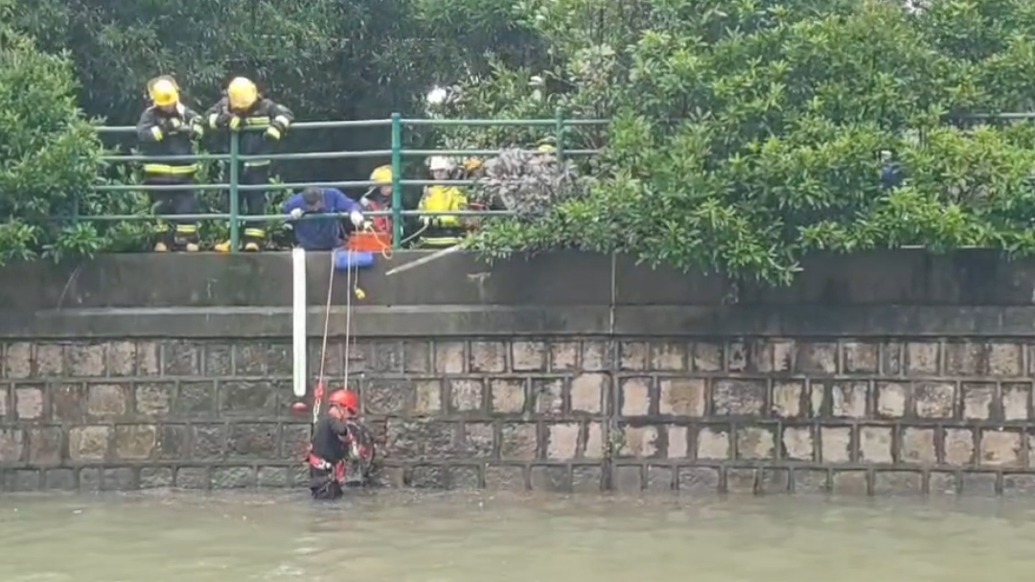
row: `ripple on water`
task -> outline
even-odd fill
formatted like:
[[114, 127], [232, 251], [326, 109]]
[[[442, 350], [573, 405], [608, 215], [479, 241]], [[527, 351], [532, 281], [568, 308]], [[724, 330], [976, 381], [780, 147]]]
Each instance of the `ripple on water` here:
[[591, 582], [642, 578], [785, 582], [822, 573], [824, 579], [845, 582], [887, 580], [955, 582], [991, 579], [1026, 579], [1033, 564], [1030, 549], [1035, 542], [1035, 501], [939, 500], [856, 501], [781, 497], [716, 498], [519, 495], [464, 493], [380, 493], [355, 496], [335, 505], [314, 505], [301, 493], [161, 493], [89, 496], [7, 496], [0, 501], [0, 582], [231, 582], [240, 580], [330, 582], [486, 582]]

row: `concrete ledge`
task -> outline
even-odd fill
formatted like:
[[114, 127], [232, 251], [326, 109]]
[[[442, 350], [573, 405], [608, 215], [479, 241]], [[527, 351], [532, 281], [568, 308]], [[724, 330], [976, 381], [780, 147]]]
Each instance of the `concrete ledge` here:
[[[724, 306], [733, 287], [722, 276], [651, 269], [630, 258], [570, 251], [548, 253], [486, 265], [470, 254], [456, 254], [390, 278], [385, 271], [428, 254], [420, 251], [406, 251], [381, 259], [358, 275], [367, 296], [364, 305], [401, 306], [499, 305], [504, 306]], [[282, 307], [291, 305], [291, 258], [289, 253], [227, 255], [203, 253], [199, 254], [127, 254], [102, 256], [81, 264], [55, 265], [46, 262], [12, 265], [0, 269], [0, 308], [28, 312], [69, 308]], [[777, 289], [762, 285], [743, 285], [735, 292], [738, 306], [793, 306], [798, 305], [857, 306], [889, 305], [1028, 306], [1035, 304], [1035, 260], [1008, 261], [996, 253], [973, 250], [938, 256], [921, 251], [900, 250], [852, 255], [818, 255], [803, 262], [804, 271], [791, 287]], [[308, 255], [308, 303], [315, 306], [325, 304], [331, 264], [328, 252]], [[334, 304], [344, 304], [347, 294], [345, 273], [335, 275]]]
[[[357, 337], [563, 336], [580, 335], [608, 335], [650, 337], [733, 337], [740, 336], [785, 337], [817, 336], [832, 337], [990, 337], [1031, 336], [1035, 331], [1035, 307], [976, 307], [972, 308], [907, 306], [895, 307], [832, 307], [794, 306], [776, 310], [768, 307], [618, 307], [613, 310], [605, 306], [526, 307], [460, 306], [362, 306], [354, 309], [352, 324]], [[170, 337], [183, 338], [283, 338], [291, 336], [291, 308], [162, 308], [154, 309], [79, 309], [0, 316], [0, 339], [98, 339]], [[329, 327], [331, 336], [340, 337], [346, 332], [346, 309], [336, 306], [332, 309]], [[309, 308], [308, 334], [318, 338], [322, 332], [325, 314], [322, 308]]]

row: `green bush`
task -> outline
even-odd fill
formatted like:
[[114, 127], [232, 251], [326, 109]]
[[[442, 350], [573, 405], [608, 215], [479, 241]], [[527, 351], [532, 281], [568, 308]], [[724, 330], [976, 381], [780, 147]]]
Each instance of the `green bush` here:
[[0, 264], [11, 260], [32, 258], [41, 252], [57, 258], [67, 254], [90, 254], [105, 243], [97, 228], [61, 219], [77, 212], [77, 204], [88, 207], [97, 202], [96, 196], [88, 193], [100, 166], [101, 146], [94, 129], [77, 108], [74, 95], [75, 85], [72, 67], [66, 55], [52, 55], [38, 51], [33, 40], [12, 30], [2, 23], [9, 21], [12, 6], [0, 2], [0, 161], [0, 214], [5, 220], [0, 226]]
[[[843, 252], [917, 244], [940, 250], [979, 245], [1025, 255], [1035, 250], [1035, 195], [1031, 180], [1035, 156], [1035, 132], [1030, 125], [953, 123], [968, 114], [1028, 110], [1035, 91], [1034, 3], [1017, 0], [963, 0], [933, 3], [926, 11], [911, 11], [901, 2], [867, 0], [564, 0], [521, 2], [516, 10], [549, 48], [553, 63], [541, 69], [507, 69], [463, 83], [449, 114], [546, 111], [559, 106], [571, 116], [613, 118], [595, 182], [584, 197], [557, 204], [548, 217], [529, 224], [503, 219], [488, 224], [472, 243], [490, 257], [560, 247], [630, 252], [648, 263], [707, 270], [774, 283], [789, 283], [805, 254], [821, 249]], [[880, 150], [894, 150], [909, 178], [903, 187], [882, 190]], [[479, 136], [449, 134], [442, 141], [478, 144]], [[543, 77], [542, 87], [533, 89], [515, 78]]]

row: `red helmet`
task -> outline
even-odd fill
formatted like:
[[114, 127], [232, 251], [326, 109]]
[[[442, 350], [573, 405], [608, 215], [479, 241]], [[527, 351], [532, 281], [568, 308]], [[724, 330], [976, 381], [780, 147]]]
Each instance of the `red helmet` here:
[[357, 413], [359, 409], [359, 396], [354, 392], [347, 389], [343, 389], [334, 392], [329, 396], [328, 401], [331, 406], [338, 406], [349, 410], [353, 413]]

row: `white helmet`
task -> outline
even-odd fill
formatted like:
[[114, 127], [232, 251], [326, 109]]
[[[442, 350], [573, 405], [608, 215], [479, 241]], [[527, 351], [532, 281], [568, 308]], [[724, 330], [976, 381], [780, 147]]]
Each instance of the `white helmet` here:
[[430, 171], [436, 171], [443, 170], [448, 171], [453, 169], [453, 165], [451, 161], [445, 157], [441, 156], [431, 156], [428, 161], [428, 166]]

